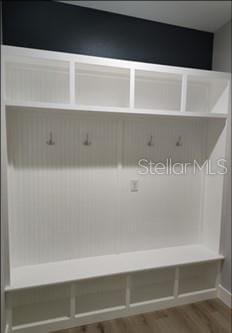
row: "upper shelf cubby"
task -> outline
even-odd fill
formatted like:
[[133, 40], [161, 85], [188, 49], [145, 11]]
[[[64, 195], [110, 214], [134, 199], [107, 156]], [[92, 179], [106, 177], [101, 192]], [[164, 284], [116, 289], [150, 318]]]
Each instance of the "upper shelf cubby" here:
[[130, 85], [130, 69], [106, 66], [97, 65], [83, 64], [78, 63], [75, 67], [75, 94], [76, 104], [81, 105], [86, 105], [117, 107], [129, 107]]
[[182, 81], [182, 76], [177, 74], [171, 74], [167, 73], [135, 70], [135, 107], [144, 109], [167, 110], [171, 110], [176, 111], [180, 110], [181, 101]]
[[219, 113], [225, 113], [227, 109], [226, 107], [228, 100], [228, 88], [229, 90], [228, 80], [215, 78], [213, 79], [208, 79], [204, 77], [194, 76], [188, 76], [187, 85], [187, 96], [186, 111], [192, 112]]
[[228, 102], [230, 78], [229, 74], [176, 67], [141, 63], [129, 61], [56, 52], [19, 48], [3, 46], [3, 88], [5, 104], [9, 106], [22, 107], [33, 107], [47, 109], [56, 109], [80, 111], [101, 112], [166, 116], [221, 118], [226, 118], [228, 113]]
[[32, 102], [55, 103], [69, 103], [69, 62], [36, 58], [18, 57], [16, 61], [7, 61], [5, 68], [6, 84], [6, 96], [7, 100], [18, 102]]

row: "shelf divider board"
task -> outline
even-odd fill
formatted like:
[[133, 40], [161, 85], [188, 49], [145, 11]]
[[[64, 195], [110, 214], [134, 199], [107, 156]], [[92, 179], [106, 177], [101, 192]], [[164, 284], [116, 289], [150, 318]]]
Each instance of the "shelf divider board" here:
[[6, 319], [7, 325], [9, 329], [12, 327], [12, 314], [13, 310], [12, 312], [11, 301], [11, 296], [10, 298], [8, 294], [8, 299], [6, 309]]
[[180, 272], [179, 267], [176, 267], [175, 272], [174, 287], [174, 293], [173, 293], [175, 298], [177, 298], [179, 293], [179, 280]]
[[[121, 196], [122, 180], [123, 160], [123, 139], [124, 127], [124, 123], [122, 119], [119, 119], [118, 122], [117, 128], [118, 134], [117, 153], [117, 167], [118, 173], [117, 171], [118, 177], [118, 197], [117, 201], [118, 209], [118, 221], [121, 221], [121, 216], [122, 212], [121, 209], [122, 204], [121, 200], [122, 200]], [[118, 237], [117, 246], [117, 253], [120, 253], [121, 243], [121, 238], [122, 237]], [[121, 223], [118, 223], [117, 229], [118, 235], [119, 236], [121, 235]]]
[[126, 279], [126, 307], [129, 308], [131, 304], [131, 278], [130, 274], [127, 274]]
[[7, 286], [5, 291], [10, 291], [41, 286], [56, 284], [113, 275], [123, 274], [135, 272], [143, 270], [148, 270], [165, 267], [169, 267], [196, 263], [223, 260], [223, 256], [212, 251], [201, 245], [189, 245], [187, 246], [182, 246], [166, 248], [148, 251], [134, 252], [115, 255], [110, 255], [73, 260], [62, 261], [29, 266], [24, 266], [12, 269], [12, 278], [11, 285]]
[[181, 100], [181, 112], [185, 112], [186, 111], [187, 95], [187, 74], [183, 74], [182, 79], [182, 83]]
[[76, 304], [75, 289], [75, 285], [76, 284], [72, 283], [70, 285], [70, 318], [75, 318], [76, 312]]
[[70, 103], [74, 105], [75, 103], [75, 65], [74, 61], [71, 60], [69, 63], [69, 83], [70, 99]]
[[[10, 261], [9, 238], [9, 226], [8, 197], [8, 177], [7, 170], [8, 166], [7, 147], [7, 139], [6, 116], [6, 108], [4, 104], [1, 107], [1, 152], [1, 194], [2, 192], [1, 201], [1, 241], [1, 246], [3, 255], [3, 259], [5, 266], [5, 273], [4, 275], [5, 283], [10, 283]], [[4, 92], [3, 85], [1, 85], [1, 91]]]
[[135, 70], [133, 67], [130, 71], [130, 100], [129, 98], [130, 102], [129, 101], [130, 108], [134, 108], [135, 102]]

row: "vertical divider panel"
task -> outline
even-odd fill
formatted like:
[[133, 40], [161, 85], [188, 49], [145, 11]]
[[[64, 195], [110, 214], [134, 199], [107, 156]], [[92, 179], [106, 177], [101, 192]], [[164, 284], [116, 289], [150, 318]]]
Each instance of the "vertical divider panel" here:
[[75, 289], [75, 283], [70, 283], [70, 317], [71, 319], [75, 318], [76, 310], [76, 304]]
[[118, 119], [118, 137], [117, 158], [118, 178], [118, 224], [117, 247], [117, 253], [120, 253], [121, 251], [121, 229], [122, 231], [121, 224], [121, 213], [122, 215], [121, 208], [121, 177], [123, 165], [123, 128], [124, 126], [123, 119], [119, 118], [121, 119]]
[[8, 164], [7, 149], [7, 141], [6, 118], [6, 109], [5, 105], [6, 95], [6, 82], [5, 69], [6, 65], [4, 59], [1, 62], [1, 75], [2, 73], [1, 82], [1, 135], [1, 144], [2, 142], [1, 151], [1, 212], [1, 242], [1, 296], [1, 306], [3, 307], [1, 310], [1, 328], [6, 329], [10, 332], [12, 324], [12, 316], [11, 301], [8, 305], [8, 299], [6, 299], [6, 295], [2, 295], [6, 286], [6, 285], [10, 285], [11, 279], [10, 262], [9, 239], [8, 212], [8, 185], [7, 168]]
[[[7, 143], [7, 139], [6, 108], [5, 104], [6, 96], [6, 76], [5, 69], [6, 65], [4, 59], [1, 63], [1, 71], [2, 75], [1, 80], [1, 126], [1, 184], [1, 237], [1, 252], [2, 256], [1, 265], [1, 288], [5, 288], [6, 285], [10, 285], [11, 276], [10, 267], [10, 261], [9, 238], [9, 228], [8, 223], [9, 219], [8, 204], [8, 179], [7, 170], [8, 166]], [[2, 268], [5, 270], [2, 273]]]
[[135, 70], [136, 69], [132, 68], [130, 70], [130, 108], [134, 108], [135, 100]]
[[70, 102], [71, 104], [75, 104], [75, 62], [71, 60], [69, 63], [69, 86], [70, 98]]
[[187, 95], [187, 74], [183, 74], [182, 77], [182, 83], [181, 100], [181, 110], [179, 111], [184, 112], [186, 111]]
[[179, 293], [179, 276], [180, 274], [179, 267], [177, 267], [175, 268], [175, 272], [174, 287], [174, 293], [173, 293], [175, 298], [177, 298]]
[[11, 332], [12, 326], [12, 296], [11, 294], [7, 294], [6, 299], [6, 327], [7, 327], [9, 332]]
[[8, 162], [7, 151], [6, 147], [7, 147], [6, 121], [6, 110], [5, 105], [1, 105], [1, 141], [2, 145], [1, 154], [1, 191], [2, 195], [1, 200], [1, 208], [2, 206], [1, 215], [1, 251], [2, 255], [1, 268], [5, 268], [1, 275], [1, 287], [5, 287], [6, 285], [10, 285], [11, 276], [10, 267], [10, 257], [9, 242], [8, 211], [8, 193], [7, 170], [7, 166]]
[[[199, 238], [199, 243], [203, 243], [203, 239], [204, 221], [204, 212], [205, 194], [205, 183], [206, 179], [203, 169], [201, 172], [201, 181], [200, 198], [201, 198], [200, 203], [200, 221]], [[207, 127], [207, 135], [208, 133], [208, 125]]]
[[3, 102], [4, 104], [6, 100], [6, 61], [3, 60], [5, 59], [2, 59], [1, 64], [1, 107], [3, 106]]
[[[199, 244], [203, 243], [203, 239], [204, 221], [204, 214], [205, 198], [206, 178], [206, 176], [204, 170], [199, 170], [200, 173], [201, 171], [201, 179], [200, 198], [200, 220], [199, 239]], [[202, 144], [203, 148], [203, 153], [201, 159], [201, 163], [203, 163], [201, 166], [205, 163], [205, 160], [207, 156], [207, 152], [209, 131], [209, 120], [207, 119], [206, 121], [207, 123], [205, 127], [205, 131], [203, 140]]]
[[215, 288], [217, 289], [220, 283], [220, 278], [221, 268], [222, 264], [221, 266], [221, 261], [218, 261], [217, 266], [217, 274], [215, 282]]
[[128, 309], [130, 307], [131, 301], [131, 275], [128, 274], [126, 277], [126, 308]]

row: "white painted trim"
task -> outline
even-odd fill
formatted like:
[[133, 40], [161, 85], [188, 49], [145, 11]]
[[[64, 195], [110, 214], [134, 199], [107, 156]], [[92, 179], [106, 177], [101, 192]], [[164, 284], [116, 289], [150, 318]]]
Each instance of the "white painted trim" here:
[[6, 285], [10, 284], [10, 259], [9, 236], [9, 229], [8, 222], [9, 218], [8, 201], [8, 185], [7, 168], [8, 164], [7, 145], [7, 139], [6, 116], [6, 106], [4, 100], [4, 96], [6, 96], [5, 87], [5, 67], [1, 61], [1, 95], [3, 98], [1, 98], [1, 159], [1, 255], [2, 253], [1, 262], [1, 268], [4, 263], [4, 273], [1, 269], [1, 282]]
[[76, 304], [75, 289], [75, 285], [76, 284], [72, 283], [70, 285], [70, 318], [74, 318], [76, 314]]
[[125, 298], [126, 307], [129, 308], [131, 304], [131, 276], [128, 274], [126, 277], [126, 300]]
[[212, 288], [214, 289], [205, 290], [191, 293], [183, 294], [178, 297], [178, 300], [177, 305], [183, 305], [192, 303], [199, 302], [215, 298], [217, 297], [217, 289], [216, 289]]
[[182, 81], [181, 98], [181, 112], [185, 112], [186, 111], [187, 97], [187, 80], [188, 78], [186, 74], [185, 73], [182, 77]]
[[70, 102], [71, 104], [75, 104], [75, 83], [76, 85], [75, 78], [75, 65], [74, 61], [70, 61], [69, 66], [69, 84], [70, 98]]
[[[121, 181], [123, 165], [123, 147], [124, 123], [122, 119], [118, 119], [117, 129], [118, 133], [117, 152], [117, 167], [118, 187], [118, 194], [117, 198], [118, 210], [118, 221], [121, 221], [121, 213], [122, 215], [121, 206], [122, 208], [121, 195], [122, 185]], [[121, 223], [118, 223], [117, 227], [117, 231], [119, 236], [118, 238], [117, 245], [116, 253], [120, 255], [121, 243], [121, 238], [120, 236], [122, 231], [121, 228]]]
[[55, 112], [59, 110], [66, 112], [69, 110], [76, 112], [96, 112], [114, 114], [136, 115], [157, 116], [163, 116], [193, 118], [222, 118], [226, 119], [228, 115], [225, 113], [217, 113], [195, 112], [184, 112], [173, 110], [159, 110], [135, 108], [125, 107], [108, 107], [90, 106], [74, 104], [66, 103], [68, 104], [54, 103], [30, 102], [17, 102], [6, 100], [6, 107], [16, 107], [20, 112], [20, 109], [25, 110], [25, 108], [36, 109], [43, 111], [53, 111]]
[[141, 302], [131, 303], [130, 307], [133, 308], [144, 306], [153, 305], [157, 303], [172, 301], [176, 298], [173, 296], [169, 296], [171, 297], [168, 297], [152, 300]]
[[[180, 299], [186, 298], [190, 296], [192, 297], [197, 296], [203, 295], [207, 294], [216, 293], [217, 289], [215, 288], [210, 288], [212, 289], [201, 290], [187, 293], [179, 294], [178, 297]], [[216, 294], [215, 295], [216, 297]]]
[[135, 69], [131, 69], [130, 72], [130, 100], [129, 102], [130, 108], [134, 108], [135, 104]]
[[75, 315], [75, 318], [82, 319], [86, 317], [88, 317], [89, 319], [89, 317], [98, 315], [110, 313], [123, 310], [122, 311], [126, 309], [126, 306], [124, 305], [122, 306], [116, 306], [111, 308], [103, 309], [98, 310], [84, 313], [78, 314]]
[[221, 285], [219, 285], [217, 289], [217, 295], [220, 300], [226, 305], [230, 308], [232, 308], [232, 294]]
[[11, 58], [15, 60], [15, 57], [33, 57], [43, 59], [47, 59], [68, 61], [72, 61], [89, 64], [101, 65], [113, 67], [130, 68], [135, 68], [141, 70], [146, 70], [167, 73], [183, 74], [184, 73], [188, 74], [202, 77], [215, 78], [230, 79], [230, 73], [217, 72], [213, 71], [171, 66], [164, 65], [150, 64], [141, 62], [122, 60], [92, 56], [60, 52], [49, 51], [45, 50], [25, 48], [6, 45], [1, 46], [3, 57]]
[[126, 274], [146, 270], [179, 266], [203, 262], [211, 262], [221, 260], [224, 258], [223, 256], [211, 251], [204, 246], [196, 245], [184, 246], [165, 248], [148, 251], [141, 251], [112, 255], [93, 257], [83, 259], [69, 260], [43, 264], [28, 266], [23, 266], [18, 268], [12, 269], [12, 284], [5, 289], [10, 293], [16, 290], [34, 287], [78, 281], [93, 278], [99, 278], [105, 276], [111, 276], [121, 274]]
[[27, 324], [19, 325], [12, 327], [11, 331], [21, 331], [21, 329], [24, 333], [24, 330], [29, 329], [31, 330], [35, 328], [33, 327], [42, 327], [47, 325], [51, 325], [60, 323], [69, 322], [69, 317], [61, 317], [57, 318], [46, 320], [35, 322]]
[[179, 286], [180, 272], [180, 268], [178, 267], [176, 267], [175, 270], [174, 286], [174, 291], [173, 293], [175, 298], [177, 298], [179, 293]]
[[[48, 61], [49, 64], [57, 61], [69, 65], [70, 99], [68, 104], [48, 103], [21, 103], [6, 101], [7, 107], [17, 108], [19, 112], [28, 108], [32, 110], [49, 110], [65, 112], [94, 112], [119, 114], [119, 133], [123, 134], [123, 117], [136, 115], [175, 117], [227, 118], [227, 114], [220, 113], [186, 112], [186, 94], [188, 76], [193, 76], [200, 80], [230, 80], [230, 75], [224, 73], [177, 67], [150, 64], [105, 58], [87, 56], [58, 52], [3, 46], [3, 64], [7, 61], [15, 61], [24, 62], [31, 58], [34, 63]], [[15, 290], [39, 286], [71, 282], [70, 291], [70, 309], [69, 316], [13, 327], [13, 331], [24, 333], [45, 333], [49, 331], [78, 326], [89, 323], [137, 314], [204, 300], [216, 297], [219, 289], [202, 290], [178, 296], [179, 272], [179, 267], [176, 268], [174, 286], [174, 294], [170, 297], [155, 300], [131, 305], [130, 300], [130, 276], [128, 275], [127, 280], [125, 300], [125, 306], [96, 311], [79, 315], [75, 315], [78, 309], [76, 305], [74, 281], [97, 277], [121, 274], [129, 274], [137, 271], [158, 268], [179, 266], [202, 262], [220, 261], [224, 258], [217, 252], [212, 252], [200, 245], [192, 246], [192, 251], [188, 252], [185, 246], [179, 247], [175, 252], [175, 248], [161, 249], [149, 252], [127, 254], [97, 258], [77, 260], [48, 264], [34, 265], [34, 267], [26, 267], [12, 270], [13, 280], [6, 289], [8, 291], [7, 296], [11, 295]], [[130, 70], [130, 107], [105, 107], [82, 105], [75, 104], [75, 67], [77, 63], [82, 64], [115, 67], [118, 72], [120, 68]], [[181, 110], [162, 110], [140, 109], [134, 108], [134, 84], [136, 70], [182, 75], [182, 87]], [[12, 308], [9, 301], [8, 306], [8, 333], [12, 332], [11, 325]], [[123, 160], [120, 141], [118, 151], [119, 158], [118, 167], [120, 171]], [[62, 275], [64, 271], [69, 274]], [[128, 263], [123, 267], [123, 262]], [[107, 259], [111, 265], [107, 265]]]
[[8, 324], [7, 326], [6, 324], [5, 331], [3, 332], [8, 333], [10, 333], [9, 328]]

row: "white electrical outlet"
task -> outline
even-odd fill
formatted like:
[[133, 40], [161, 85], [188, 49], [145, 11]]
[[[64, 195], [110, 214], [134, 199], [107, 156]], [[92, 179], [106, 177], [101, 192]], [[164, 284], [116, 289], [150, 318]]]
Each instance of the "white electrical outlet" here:
[[139, 180], [137, 179], [132, 179], [130, 182], [130, 191], [133, 192], [138, 192], [139, 188]]

